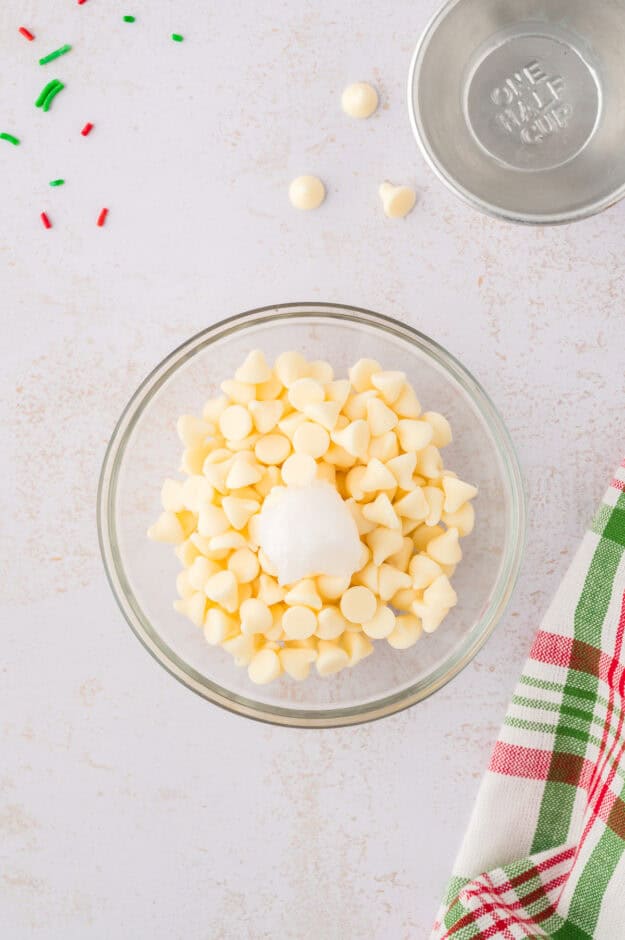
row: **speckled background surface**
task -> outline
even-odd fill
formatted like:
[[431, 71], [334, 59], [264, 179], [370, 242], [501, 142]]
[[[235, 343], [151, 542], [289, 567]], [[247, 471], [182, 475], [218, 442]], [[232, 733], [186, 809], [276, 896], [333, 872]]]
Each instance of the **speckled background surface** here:
[[[2, 319], [1, 502], [0, 917], [6, 938], [200, 938], [204, 940], [376, 940], [426, 938], [504, 708], [540, 618], [625, 443], [625, 330], [622, 256], [625, 204], [578, 226], [546, 230], [516, 228], [474, 214], [436, 183], [418, 155], [407, 120], [404, 86], [413, 45], [435, 6], [434, 0], [397, 0], [388, 8], [367, 0], [208, 4], [89, 1], [85, 4], [5, 1], [0, 8], [0, 125], [23, 139], [22, 147], [0, 146], [0, 315]], [[320, 733], [274, 729], [221, 713], [178, 685], [146, 655], [119, 615], [101, 570], [95, 526], [95, 490], [106, 441], [127, 398], [151, 367], [184, 338], [217, 319], [258, 305], [308, 298], [367, 306], [416, 325], [451, 349], [485, 385], [504, 415], [519, 450], [527, 485], [530, 532], [522, 574], [506, 619], [474, 663], [436, 698], [375, 725]], [[351, 123], [339, 112], [338, 97], [346, 82], [365, 78], [379, 85], [383, 107], [372, 121]], [[318, 213], [296, 215], [285, 198], [289, 179], [302, 171], [320, 174], [328, 183], [328, 201]], [[375, 190], [384, 177], [418, 187], [419, 206], [404, 223], [382, 217]], [[68, 84], [48, 115], [32, 106], [45, 80], [58, 76]], [[76, 45], [72, 53], [44, 71], [35, 59], [66, 41]], [[38, 34], [32, 45], [16, 33], [22, 23]], [[105, 229], [94, 226], [101, 206], [111, 208]], [[37, 215], [45, 208], [55, 227], [45, 232]], [[86, 119], [97, 125], [89, 139], [78, 134]], [[56, 191], [46, 184], [59, 175], [68, 183]], [[187, 37], [180, 46], [167, 38], [174, 29]], [[120, 20], [129, 11], [138, 17], [133, 27]]]

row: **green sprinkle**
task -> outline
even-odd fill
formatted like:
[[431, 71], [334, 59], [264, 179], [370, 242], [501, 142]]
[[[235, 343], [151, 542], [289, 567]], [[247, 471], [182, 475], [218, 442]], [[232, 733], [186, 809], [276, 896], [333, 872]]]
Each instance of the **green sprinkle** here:
[[131, 15], [124, 15], [123, 20], [125, 22], [130, 23], [134, 23], [135, 21], [135, 16]]
[[44, 65], [54, 60], [70, 51], [72, 47], [68, 44], [63, 45], [63, 46], [49, 54], [39, 60], [39, 65]]
[[178, 42], [182, 42], [184, 38], [181, 34], [173, 33], [172, 32], [171, 38], [173, 41]]
[[65, 181], [64, 179], [56, 179], [51, 181], [50, 181], [49, 185], [52, 187], [57, 187], [63, 185], [64, 185]]
[[58, 81], [55, 86], [51, 89], [46, 98], [43, 104], [43, 111], [45, 112], [49, 111], [52, 102], [56, 95], [65, 88], [64, 84], [62, 82]]
[[59, 79], [53, 79], [43, 88], [35, 103], [35, 107], [42, 107], [46, 98], [52, 89], [59, 83]]
[[7, 141], [12, 144], [16, 146], [20, 144], [20, 140], [16, 137], [3, 131], [0, 135], [0, 139]]

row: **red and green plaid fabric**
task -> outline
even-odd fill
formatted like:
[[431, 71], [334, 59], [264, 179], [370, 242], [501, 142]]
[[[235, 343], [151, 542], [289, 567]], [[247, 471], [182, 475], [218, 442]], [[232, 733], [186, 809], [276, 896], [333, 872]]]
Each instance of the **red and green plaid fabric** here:
[[443, 940], [554, 938], [558, 940], [625, 940], [625, 496], [625, 460], [616, 474], [556, 596], [544, 618], [510, 706], [478, 798], [432, 938]]

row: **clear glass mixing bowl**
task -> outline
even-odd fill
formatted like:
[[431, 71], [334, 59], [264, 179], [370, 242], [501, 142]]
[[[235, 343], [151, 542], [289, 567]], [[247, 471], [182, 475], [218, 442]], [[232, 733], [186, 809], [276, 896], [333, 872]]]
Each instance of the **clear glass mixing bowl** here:
[[[101, 550], [110, 584], [126, 620], [147, 649], [176, 678], [208, 700], [243, 715], [281, 725], [325, 727], [353, 724], [392, 714], [433, 694], [468, 664], [492, 632], [512, 592], [521, 560], [525, 523], [522, 481], [514, 448], [502, 420], [480, 385], [457, 360], [426, 336], [390, 318], [365, 310], [324, 303], [298, 303], [262, 308], [225, 320], [191, 338], [159, 364], [133, 395], [112, 436], [103, 464], [98, 495], [98, 518]], [[445, 464], [479, 487], [474, 533], [463, 541], [464, 558], [453, 579], [460, 601], [436, 633], [424, 637], [410, 650], [398, 651], [378, 640], [374, 654], [351, 670], [321, 679], [312, 671], [309, 679], [299, 684], [284, 676], [268, 686], [255, 686], [224, 650], [207, 645], [201, 631], [172, 609], [179, 563], [169, 546], [147, 541], [146, 530], [159, 513], [161, 480], [177, 471], [181, 447], [175, 431], [176, 418], [182, 413], [199, 413], [206, 398], [219, 393], [219, 383], [232, 374], [251, 348], [262, 348], [269, 359], [288, 349], [297, 349], [310, 359], [329, 359], [339, 377], [360, 357], [375, 357], [385, 368], [405, 371], [425, 409], [443, 412], [452, 422], [455, 440], [445, 451]]]

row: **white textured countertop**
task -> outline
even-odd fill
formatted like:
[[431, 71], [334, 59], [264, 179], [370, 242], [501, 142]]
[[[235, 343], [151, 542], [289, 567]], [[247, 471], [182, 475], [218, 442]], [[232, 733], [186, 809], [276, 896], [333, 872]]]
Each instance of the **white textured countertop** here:
[[[417, 153], [407, 119], [404, 89], [411, 51], [435, 4], [432, 0], [395, 0], [390, 9], [368, 0], [208, 4], [202, 3], [5, 0], [0, 10], [0, 128], [22, 137], [20, 148], [0, 141], [0, 314], [2, 321], [1, 501], [0, 918], [6, 938], [262, 940], [420, 940], [426, 938], [504, 708], [535, 629], [625, 442], [624, 205], [576, 226], [545, 230], [518, 228], [482, 217], [461, 204], [435, 181]], [[246, 721], [212, 707], [176, 683], [147, 655], [121, 618], [102, 574], [95, 527], [95, 492], [102, 455], [119, 412], [140, 380], [172, 347], [213, 321], [265, 303], [319, 299], [365, 306], [414, 324], [451, 349], [483, 383], [504, 415], [518, 448], [527, 482], [530, 532], [523, 570], [511, 607], [492, 640], [461, 676], [427, 703], [377, 724], [326, 732], [291, 731]], [[371, 121], [349, 122], [338, 107], [345, 83], [370, 78], [381, 89], [382, 109]], [[404, 223], [381, 216], [376, 186], [385, 178], [418, 186], [419, 205]], [[296, 214], [285, 197], [290, 178], [311, 171], [328, 182], [328, 202], [316, 213]], [[68, 84], [47, 115], [32, 107], [42, 84], [57, 75]], [[44, 69], [35, 60], [67, 41], [75, 49]], [[105, 228], [94, 225], [102, 205], [111, 209]], [[16, 32], [22, 24], [38, 35], [31, 45]], [[55, 227], [46, 232], [38, 217], [45, 208]], [[86, 140], [78, 132], [88, 119], [96, 128]], [[68, 182], [56, 191], [47, 182], [60, 176]], [[171, 31], [184, 33], [185, 43], [171, 43]]]

